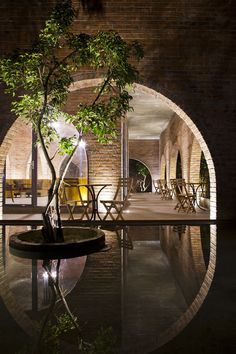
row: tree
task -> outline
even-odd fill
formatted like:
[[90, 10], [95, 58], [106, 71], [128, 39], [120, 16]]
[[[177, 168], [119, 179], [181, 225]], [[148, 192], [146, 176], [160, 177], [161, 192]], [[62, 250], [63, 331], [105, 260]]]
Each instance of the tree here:
[[[77, 14], [70, 0], [58, 2], [44, 28], [40, 31], [37, 42], [28, 50], [14, 52], [0, 60], [0, 79], [6, 86], [5, 92], [13, 96], [12, 105], [12, 111], [20, 118], [31, 123], [40, 143], [51, 173], [51, 184], [48, 194], [48, 201], [43, 213], [44, 227], [44, 239], [48, 242], [63, 241], [63, 236], [60, 213], [59, 200], [59, 192], [63, 178], [76, 150], [82, 134], [91, 132], [96, 136], [98, 141], [102, 143], [111, 141], [116, 135], [117, 120], [124, 116], [127, 111], [131, 109], [130, 104], [131, 97], [125, 88], [138, 80], [138, 71], [129, 61], [140, 60], [143, 54], [141, 46], [136, 42], [128, 43], [123, 40], [119, 34], [113, 31], [100, 31], [93, 35], [83, 33], [74, 34], [70, 31]], [[97, 87], [96, 96], [92, 104], [79, 105], [76, 114], [67, 114], [62, 111], [69, 92], [69, 88], [73, 81], [73, 74], [84, 69], [89, 67], [103, 76], [103, 82]], [[71, 123], [78, 129], [78, 135], [67, 138], [58, 136], [57, 132], [52, 123], [57, 121], [63, 116], [66, 122]], [[56, 155], [50, 156], [49, 149], [50, 142], [57, 142], [58, 148], [57, 153], [69, 155], [69, 157], [63, 171], [57, 177], [53, 161]], [[49, 213], [52, 205], [54, 205], [57, 221], [55, 226]]]
[[145, 192], [149, 186], [149, 181], [147, 184], [147, 178], [149, 174], [147, 167], [138, 161], [137, 160], [136, 166], [137, 170], [137, 174], [141, 177], [139, 181], [139, 184], [141, 192]]

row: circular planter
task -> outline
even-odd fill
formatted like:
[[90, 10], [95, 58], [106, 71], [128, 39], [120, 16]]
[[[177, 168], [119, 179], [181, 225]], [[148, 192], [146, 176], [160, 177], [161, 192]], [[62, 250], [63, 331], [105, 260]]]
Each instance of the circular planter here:
[[35, 230], [31, 230], [15, 234], [10, 237], [9, 243], [10, 253], [23, 258], [40, 259], [50, 259], [69, 258], [81, 256], [107, 249], [105, 242], [105, 233], [101, 230], [96, 228], [80, 227], [67, 227], [63, 228], [64, 242], [52, 243], [46, 243], [44, 242], [41, 229]]

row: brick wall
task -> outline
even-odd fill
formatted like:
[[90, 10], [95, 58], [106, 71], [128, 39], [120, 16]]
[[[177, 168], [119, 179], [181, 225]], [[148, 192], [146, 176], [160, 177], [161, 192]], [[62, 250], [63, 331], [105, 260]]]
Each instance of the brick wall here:
[[[95, 137], [91, 134], [86, 134], [83, 138], [86, 142], [86, 149], [88, 158], [89, 172], [89, 183], [108, 183], [113, 185], [105, 188], [100, 195], [101, 199], [108, 199], [113, 198], [118, 180], [121, 175], [122, 166], [121, 159], [121, 139], [120, 130], [121, 122], [119, 121], [117, 126], [118, 136], [112, 143], [106, 144], [98, 143]], [[93, 85], [97, 82], [94, 80], [86, 80], [80, 81], [80, 85], [75, 85], [68, 98], [68, 100], [64, 109], [69, 113], [73, 113], [80, 102], [91, 102], [94, 96], [93, 87], [86, 85]]]
[[137, 160], [143, 163], [149, 170], [152, 179], [156, 179], [159, 178], [160, 171], [159, 168], [159, 140], [129, 140], [129, 158]]
[[162, 177], [164, 178], [163, 172], [166, 165], [167, 171], [167, 180], [172, 178], [176, 178], [176, 167], [178, 151], [180, 153], [182, 166], [182, 177], [188, 181], [195, 182], [199, 182], [200, 170], [201, 148], [197, 140], [189, 128], [181, 118], [176, 115], [172, 118], [167, 127], [162, 133], [160, 139], [160, 149], [161, 165]]
[[[235, 142], [236, 124], [235, 116], [236, 106], [234, 95], [236, 83], [235, 58], [235, 52], [234, 48], [235, 36], [234, 2], [228, 2], [196, 0], [186, 1], [171, 0], [167, 2], [148, 0], [144, 2], [140, 0], [103, 0], [104, 14], [92, 16], [82, 12], [74, 27], [75, 31], [94, 32], [100, 29], [115, 29], [127, 40], [137, 39], [144, 45], [145, 57], [139, 66], [142, 84], [166, 96], [185, 112], [194, 124], [191, 128], [198, 140], [205, 141], [210, 153], [204, 155], [210, 168], [217, 173], [211, 181], [211, 201], [217, 200], [217, 215], [219, 219], [235, 219], [235, 207], [236, 191], [233, 187], [236, 175], [236, 146]], [[48, 14], [53, 1], [27, 1], [19, 2], [2, 0], [0, 6], [0, 17], [1, 35], [0, 48], [1, 53], [7, 52], [17, 47], [25, 47], [35, 38], [35, 34]], [[0, 140], [1, 142], [15, 118], [9, 113], [9, 102], [1, 95], [1, 112], [0, 117], [1, 131]], [[227, 184], [224, 183], [227, 175]], [[87, 77], [92, 77], [90, 72]], [[5, 157], [2, 153], [1, 160]]]

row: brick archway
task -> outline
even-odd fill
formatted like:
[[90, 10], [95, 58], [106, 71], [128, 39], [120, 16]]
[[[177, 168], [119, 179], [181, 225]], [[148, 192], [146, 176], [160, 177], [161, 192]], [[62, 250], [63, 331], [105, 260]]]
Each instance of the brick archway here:
[[[156, 91], [145, 86], [138, 84], [134, 85], [135, 90], [151, 95], [161, 100], [167, 104], [171, 110], [177, 114], [185, 123], [194, 135], [200, 147], [204, 154], [208, 167], [210, 175], [210, 191], [211, 195], [210, 206], [210, 218], [215, 220], [216, 216], [216, 181], [214, 163], [212, 159], [211, 154], [205, 141], [201, 133], [197, 127], [187, 114], [179, 107], [172, 101], [160, 93]], [[17, 134], [17, 120], [9, 130], [5, 137], [4, 141], [0, 148], [0, 177], [2, 181], [3, 172], [5, 159], [8, 151], [9, 147], [14, 139], [15, 134]], [[94, 87], [102, 82], [101, 77], [96, 79], [91, 79], [76, 81], [72, 84], [70, 90], [71, 92], [82, 89], [90, 87]], [[2, 182], [0, 183], [0, 215], [2, 212]]]
[[[191, 232], [189, 232], [188, 243], [191, 247], [191, 260], [194, 264], [194, 268], [199, 271], [196, 274], [196, 281], [200, 284], [199, 289], [194, 299], [183, 314], [169, 327], [163, 332], [158, 336], [157, 343], [159, 348], [173, 339], [190, 323], [197, 313], [201, 307], [207, 296], [213, 280], [215, 272], [216, 262], [216, 252], [217, 236], [216, 238], [217, 229], [216, 225], [210, 225], [210, 247], [209, 260], [208, 265], [206, 270], [203, 263], [202, 254], [199, 250], [201, 247], [201, 241], [199, 233], [198, 228], [192, 226], [187, 228], [189, 229], [191, 228]], [[184, 251], [181, 255], [182, 259], [184, 256]]]
[[216, 189], [216, 176], [214, 164], [212, 157], [206, 142], [203, 137], [199, 129], [187, 114], [178, 106], [172, 101], [165, 96], [158, 92], [154, 90], [140, 84], [135, 84], [135, 90], [151, 95], [166, 103], [169, 107], [174, 112], [182, 119], [193, 134], [199, 145], [204, 154], [208, 167], [210, 178], [210, 191], [211, 195], [210, 204], [210, 219], [216, 219], [217, 212]]

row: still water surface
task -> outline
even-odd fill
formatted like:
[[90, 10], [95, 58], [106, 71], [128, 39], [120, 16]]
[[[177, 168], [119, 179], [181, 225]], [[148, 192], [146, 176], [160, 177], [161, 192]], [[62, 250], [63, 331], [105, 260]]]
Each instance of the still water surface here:
[[[42, 260], [25, 259], [11, 255], [8, 245], [10, 235], [30, 228], [27, 226], [1, 226], [1, 238], [2, 244], [0, 262], [0, 325], [1, 335], [0, 340], [1, 352], [5, 354], [26, 353], [103, 353], [102, 345], [110, 353], [132, 353], [143, 354], [150, 353], [177, 335], [193, 318], [207, 293], [210, 282], [204, 284], [210, 263], [211, 269], [215, 266], [210, 261], [211, 227], [207, 225], [197, 226], [174, 225], [156, 226], [126, 226], [115, 231], [105, 230], [107, 243], [110, 247], [109, 251], [96, 253], [86, 256], [52, 261], [45, 268]], [[50, 285], [50, 276], [57, 280], [64, 299], [64, 304], [58, 293], [54, 294]], [[68, 307], [79, 328], [78, 333], [68, 314]], [[83, 349], [78, 350], [78, 337]], [[49, 268], [50, 274], [46, 273]]]

